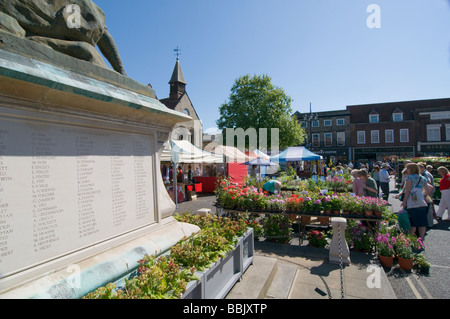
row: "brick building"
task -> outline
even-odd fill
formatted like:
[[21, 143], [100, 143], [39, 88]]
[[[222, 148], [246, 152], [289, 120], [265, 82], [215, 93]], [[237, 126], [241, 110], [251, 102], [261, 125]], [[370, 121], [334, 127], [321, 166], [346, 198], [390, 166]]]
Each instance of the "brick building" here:
[[337, 111], [315, 112], [313, 114], [317, 114], [317, 118], [310, 120], [305, 120], [305, 115], [308, 116], [312, 113], [302, 113], [298, 112], [294, 113], [298, 121], [305, 130], [307, 134], [307, 138], [305, 146], [313, 152], [322, 156], [328, 163], [330, 159], [336, 162], [347, 163], [349, 159], [350, 141], [350, 112], [346, 110]]
[[388, 158], [405, 157], [414, 157], [420, 155], [440, 155], [449, 156], [450, 152], [450, 99], [436, 99], [432, 100], [423, 100], [347, 106], [350, 116], [350, 131], [351, 159], [357, 161], [383, 160]]

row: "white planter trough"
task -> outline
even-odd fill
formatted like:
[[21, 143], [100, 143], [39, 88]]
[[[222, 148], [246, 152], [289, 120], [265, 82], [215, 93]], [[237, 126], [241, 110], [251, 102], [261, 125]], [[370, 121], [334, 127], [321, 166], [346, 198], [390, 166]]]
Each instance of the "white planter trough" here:
[[190, 282], [187, 286], [186, 292], [183, 294], [182, 299], [223, 299], [230, 291], [236, 282], [240, 280], [243, 274], [253, 262], [254, 246], [254, 236], [253, 229], [251, 228], [240, 238], [238, 243], [233, 251], [228, 252], [224, 258], [222, 258], [205, 271], [195, 273], [201, 280]]

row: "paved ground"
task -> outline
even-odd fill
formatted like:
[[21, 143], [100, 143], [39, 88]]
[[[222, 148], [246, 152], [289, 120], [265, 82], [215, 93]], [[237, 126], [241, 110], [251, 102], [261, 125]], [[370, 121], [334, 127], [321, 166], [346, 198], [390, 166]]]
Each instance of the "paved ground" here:
[[[242, 280], [236, 284], [226, 299], [271, 298], [296, 299], [340, 299], [343, 293], [345, 298], [382, 299], [392, 299], [396, 297], [383, 270], [379, 265], [377, 259], [371, 255], [357, 252], [351, 252], [351, 265], [343, 267], [342, 278], [340, 265], [332, 264], [328, 261], [329, 249], [313, 248], [308, 246], [306, 241], [300, 246], [297, 237], [286, 245], [262, 241], [255, 241], [255, 260], [244, 275]], [[202, 208], [209, 208], [215, 214], [215, 196], [201, 196], [195, 201], [178, 203], [177, 213], [194, 212]], [[293, 271], [289, 283], [285, 282], [286, 278], [266, 280], [273, 272], [274, 262], [277, 266], [278, 271], [277, 276], [287, 273], [289, 267]], [[268, 290], [263, 293], [259, 290]]]
[[[238, 299], [254, 298], [311, 299], [340, 299], [344, 291], [344, 298], [383, 299], [428, 299], [449, 298], [450, 292], [450, 240], [450, 222], [440, 222], [428, 230], [425, 240], [426, 248], [424, 254], [431, 263], [431, 270], [429, 275], [419, 275], [414, 272], [406, 273], [394, 266], [391, 270], [380, 267], [377, 258], [373, 255], [350, 251], [351, 265], [344, 267], [341, 280], [340, 266], [329, 263], [328, 258], [329, 249], [310, 248], [306, 240], [301, 246], [296, 236], [290, 244], [286, 245], [260, 241], [255, 241], [255, 262], [245, 273], [241, 282], [237, 283], [230, 293], [227, 298]], [[210, 208], [213, 214], [217, 211], [214, 206], [215, 195], [199, 196], [196, 200], [178, 204], [177, 213], [194, 212], [202, 208]], [[292, 274], [289, 279], [292, 283], [289, 289], [277, 290], [277, 285], [286, 286], [286, 278], [275, 279], [271, 287], [267, 286], [263, 294], [258, 291], [252, 294], [256, 288], [249, 286], [248, 282], [257, 283], [263, 289], [264, 276], [270, 276], [273, 263], [277, 264], [278, 273]], [[392, 180], [391, 187], [392, 192], [389, 197], [390, 208], [395, 212], [400, 211], [400, 202], [393, 197], [397, 194]], [[294, 266], [294, 272], [288, 272], [289, 266]], [[267, 275], [263, 270], [267, 267]]]
[[[424, 242], [426, 246], [425, 250], [423, 254], [431, 264], [430, 274], [428, 275], [413, 273], [406, 273], [395, 267], [386, 272], [392, 287], [396, 294], [398, 299], [450, 299], [450, 222], [442, 221], [435, 221], [434, 226], [427, 229]], [[397, 194], [395, 191], [390, 193], [389, 201], [392, 205], [393, 211], [398, 212], [401, 210], [400, 205], [400, 201], [393, 197]], [[444, 218], [447, 218], [447, 214], [444, 214]], [[435, 206], [436, 211], [439, 206]]]

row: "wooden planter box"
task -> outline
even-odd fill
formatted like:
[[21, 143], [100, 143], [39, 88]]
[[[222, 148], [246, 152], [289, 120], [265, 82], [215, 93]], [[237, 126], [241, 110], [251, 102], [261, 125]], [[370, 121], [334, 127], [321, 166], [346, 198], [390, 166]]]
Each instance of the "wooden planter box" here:
[[196, 281], [190, 282], [187, 286], [186, 292], [183, 294], [182, 299], [223, 299], [230, 291], [236, 282], [240, 280], [243, 274], [253, 262], [254, 248], [254, 236], [253, 229], [250, 227], [246, 234], [240, 238], [238, 243], [233, 251], [228, 252], [225, 257], [219, 260], [208, 269], [202, 272], [195, 272], [201, 281]]

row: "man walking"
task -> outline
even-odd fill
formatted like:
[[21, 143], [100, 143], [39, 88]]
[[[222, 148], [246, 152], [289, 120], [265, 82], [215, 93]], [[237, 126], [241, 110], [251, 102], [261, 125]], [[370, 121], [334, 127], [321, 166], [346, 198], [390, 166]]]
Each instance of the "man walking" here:
[[390, 167], [389, 165], [385, 163], [379, 173], [380, 187], [382, 191], [383, 197], [383, 199], [387, 201], [389, 196], [389, 185], [390, 179], [388, 169], [389, 171]]

